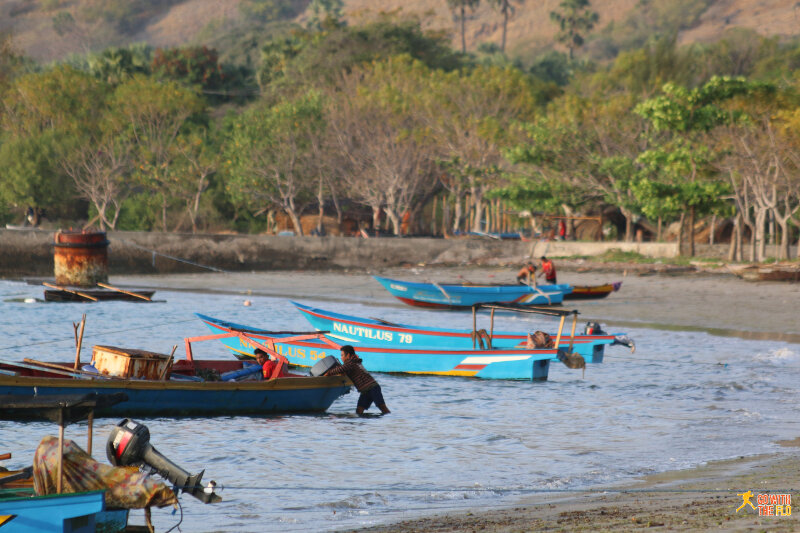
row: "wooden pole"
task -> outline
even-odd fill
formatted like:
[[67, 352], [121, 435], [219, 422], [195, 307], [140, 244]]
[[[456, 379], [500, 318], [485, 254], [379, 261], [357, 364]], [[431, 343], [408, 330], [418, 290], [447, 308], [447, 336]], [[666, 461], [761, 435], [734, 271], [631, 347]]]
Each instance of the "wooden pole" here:
[[437, 206], [438, 196], [434, 196], [432, 202], [431, 225], [431, 234], [435, 236], [437, 229]]
[[178, 345], [173, 345], [171, 353], [167, 361], [167, 363], [164, 369], [159, 377], [159, 380], [164, 380], [169, 373], [174, 355]]
[[565, 321], [566, 315], [562, 315], [560, 319], [560, 322], [556, 340], [555, 345], [555, 349], [558, 349], [560, 342]]
[[575, 338], [575, 334], [577, 322], [577, 313], [573, 313], [573, 321], [571, 331], [571, 336], [570, 340], [569, 349], [570, 354], [572, 352]]
[[92, 455], [93, 433], [93, 411], [89, 411], [88, 420], [87, 452], [90, 457]]
[[492, 341], [493, 335], [494, 321], [495, 309], [493, 308], [491, 309], [490, 326], [490, 334], [489, 338], [488, 347], [490, 349], [492, 349]]
[[80, 330], [78, 336], [76, 340], [76, 352], [73, 370], [79, 370], [80, 362], [80, 357], [83, 337], [86, 319], [86, 315], [84, 312], [80, 325]]
[[66, 288], [65, 287], [52, 284], [43, 281], [42, 285], [51, 288], [63, 291], [70, 293], [75, 294], [91, 301], [98, 301], [98, 299], [88, 294]]
[[97, 285], [101, 287], [116, 291], [125, 294], [141, 299], [148, 301], [153, 301], [150, 297], [133, 292], [124, 290], [104, 283], [98, 282]]
[[63, 482], [62, 478], [63, 474], [63, 455], [64, 433], [64, 410], [63, 408], [59, 410], [58, 422], [59, 426], [59, 452], [57, 470], [57, 494], [62, 494]]
[[477, 326], [476, 313], [476, 309], [473, 305], [472, 309], [473, 321], [473, 330], [472, 334], [473, 340], [473, 348], [474, 350], [476, 346]]

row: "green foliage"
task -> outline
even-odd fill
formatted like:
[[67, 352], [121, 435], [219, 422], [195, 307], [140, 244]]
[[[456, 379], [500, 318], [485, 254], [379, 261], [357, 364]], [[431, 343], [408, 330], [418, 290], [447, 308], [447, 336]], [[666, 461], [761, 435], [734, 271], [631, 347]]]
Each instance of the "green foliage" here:
[[573, 65], [566, 54], [555, 51], [550, 51], [536, 58], [528, 71], [535, 77], [545, 82], [550, 82], [562, 87], [568, 85], [573, 76]]
[[130, 45], [126, 48], [108, 48], [97, 54], [90, 54], [87, 58], [87, 68], [95, 77], [112, 85], [117, 85], [137, 74], [149, 74], [152, 55], [152, 48], [144, 43]]
[[770, 90], [765, 84], [752, 83], [741, 77], [714, 77], [701, 87], [690, 90], [672, 83], [666, 83], [662, 89], [664, 94], [647, 100], [636, 107], [635, 112], [651, 121], [656, 131], [675, 131], [679, 132], [696, 131], [707, 131], [718, 125], [737, 119], [738, 113], [732, 113], [720, 106], [722, 102], [731, 98], [760, 90]]
[[244, 0], [238, 6], [241, 13], [244, 18], [257, 21], [263, 23], [295, 17], [299, 14], [298, 3], [290, 0]]
[[332, 29], [343, 25], [343, 10], [344, 4], [343, 0], [312, 0], [308, 6], [309, 18], [307, 24], [307, 28], [314, 31]]
[[594, 259], [603, 262], [641, 263], [652, 263], [654, 260], [637, 252], [629, 251], [623, 251], [617, 248], [612, 248], [599, 255], [594, 257]]
[[50, 215], [54, 216], [65, 211], [65, 200], [74, 196], [74, 190], [59, 164], [59, 159], [64, 150], [65, 139], [55, 131], [51, 130], [34, 135], [7, 139], [0, 143], [0, 165], [4, 169], [0, 180], [0, 203], [24, 208], [28, 206], [46, 208]]
[[272, 85], [285, 87], [292, 92], [295, 87], [318, 87], [335, 83], [343, 72], [348, 72], [358, 65], [404, 54], [419, 60], [429, 67], [452, 70], [462, 65], [461, 59], [448, 46], [446, 36], [442, 33], [422, 31], [419, 21], [411, 20], [396, 21], [386, 17], [368, 25], [357, 27], [339, 27], [317, 34], [296, 34], [291, 37], [274, 40], [264, 46], [262, 55], [264, 62], [258, 73], [259, 84], [262, 88]]
[[590, 0], [562, 0], [559, 4], [559, 11], [554, 11], [550, 13], [550, 18], [560, 27], [556, 38], [557, 42], [566, 45], [569, 51], [569, 58], [572, 59], [574, 55], [574, 50], [584, 45], [584, 35], [592, 29], [599, 19], [599, 15], [590, 9]]

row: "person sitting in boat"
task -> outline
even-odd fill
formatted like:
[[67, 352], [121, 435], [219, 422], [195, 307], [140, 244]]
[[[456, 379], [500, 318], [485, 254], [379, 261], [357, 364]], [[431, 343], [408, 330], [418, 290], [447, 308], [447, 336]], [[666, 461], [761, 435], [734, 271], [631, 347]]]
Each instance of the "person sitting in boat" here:
[[353, 346], [349, 345], [345, 345], [340, 348], [343, 364], [334, 366], [328, 370], [322, 375], [346, 375], [353, 383], [360, 394], [357, 404], [356, 412], [360, 417], [374, 402], [383, 414], [389, 414], [390, 412], [384, 400], [380, 386], [376, 381], [364, 368], [362, 364], [362, 360], [355, 353]]
[[536, 281], [535, 277], [536, 269], [535, 265], [531, 262], [521, 268], [517, 274], [516, 279], [519, 284], [531, 285], [536, 286]]
[[554, 264], [545, 256], [541, 256], [541, 266], [542, 270], [539, 275], [540, 276], [544, 275], [546, 281], [550, 284], [556, 284], [557, 282], [556, 270]]
[[540, 331], [535, 331], [533, 334], [529, 333], [527, 337], [526, 348], [531, 349], [536, 348], [538, 349], [553, 348], [555, 343], [550, 335], [544, 332]]
[[258, 348], [254, 351], [254, 354], [256, 361], [262, 368], [261, 374], [263, 379], [270, 379], [274, 377], [281, 377], [286, 375], [285, 364], [270, 357], [268, 353], [262, 349]]

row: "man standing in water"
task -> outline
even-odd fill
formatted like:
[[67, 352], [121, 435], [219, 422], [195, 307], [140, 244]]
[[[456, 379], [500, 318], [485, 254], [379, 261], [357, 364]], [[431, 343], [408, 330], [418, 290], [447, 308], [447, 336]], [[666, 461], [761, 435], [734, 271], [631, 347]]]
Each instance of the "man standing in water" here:
[[324, 375], [338, 375], [345, 374], [353, 383], [360, 394], [357, 405], [356, 412], [360, 417], [373, 403], [381, 410], [382, 414], [389, 414], [390, 412], [383, 398], [380, 385], [375, 380], [362, 366], [362, 360], [356, 356], [353, 346], [349, 345], [345, 345], [340, 348], [343, 364], [335, 366], [328, 370]]
[[538, 276], [544, 275], [547, 282], [551, 284], [557, 284], [556, 270], [551, 260], [550, 260], [545, 256], [541, 256], [541, 265], [542, 271]]

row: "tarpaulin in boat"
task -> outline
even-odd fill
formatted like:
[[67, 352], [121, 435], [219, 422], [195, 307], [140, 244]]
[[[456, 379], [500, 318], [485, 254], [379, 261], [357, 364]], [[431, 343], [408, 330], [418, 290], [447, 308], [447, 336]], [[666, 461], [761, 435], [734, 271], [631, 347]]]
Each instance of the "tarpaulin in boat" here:
[[[126, 467], [116, 467], [99, 463], [90, 457], [87, 453], [71, 440], [65, 440], [63, 458], [63, 480], [62, 493], [69, 493], [99, 490], [106, 490], [105, 499], [106, 506], [110, 508], [135, 509], [154, 506], [161, 507], [176, 503], [177, 499], [171, 488], [134, 468]], [[59, 447], [58, 437], [48, 436], [43, 438], [36, 450], [33, 465], [34, 487], [37, 495], [55, 494], [57, 490]]]

